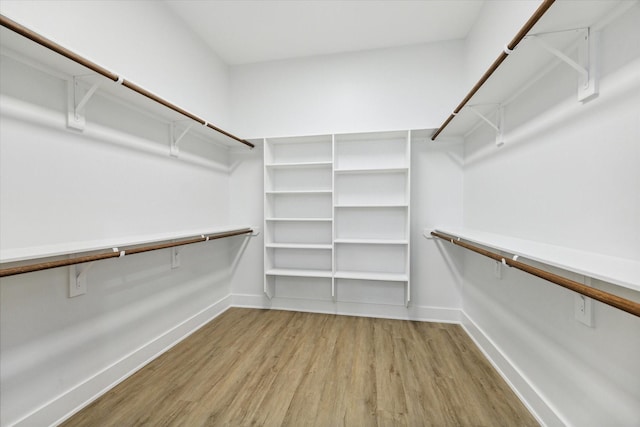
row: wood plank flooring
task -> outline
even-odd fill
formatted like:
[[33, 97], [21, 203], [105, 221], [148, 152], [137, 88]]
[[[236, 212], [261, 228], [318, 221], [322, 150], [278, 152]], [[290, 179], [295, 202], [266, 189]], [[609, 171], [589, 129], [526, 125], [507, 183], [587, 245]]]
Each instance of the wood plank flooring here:
[[538, 426], [535, 420], [475, 346], [459, 325], [391, 320], [281, 311], [232, 308], [129, 378], [68, 420], [63, 426], [392, 426]]

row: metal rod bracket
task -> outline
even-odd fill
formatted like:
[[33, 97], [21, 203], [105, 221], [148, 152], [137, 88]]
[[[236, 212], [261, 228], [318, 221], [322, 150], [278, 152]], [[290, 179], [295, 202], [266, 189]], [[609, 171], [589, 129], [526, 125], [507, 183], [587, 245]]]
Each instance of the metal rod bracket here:
[[588, 28], [578, 30], [581, 32], [577, 47], [578, 53], [577, 61], [550, 44], [539, 35], [531, 35], [526, 38], [533, 41], [540, 47], [552, 54], [575, 70], [578, 74], [578, 91], [577, 95], [578, 101], [584, 102], [592, 98], [598, 94], [598, 88], [597, 69], [598, 61], [597, 50], [599, 42], [599, 32], [593, 32]]
[[195, 123], [191, 123], [178, 135], [177, 122], [171, 122], [170, 127], [171, 140], [170, 151], [170, 155], [174, 157], [178, 157], [179, 153], [179, 149], [178, 145], [181, 141], [191, 129]]
[[477, 109], [475, 107], [480, 104], [476, 104], [474, 105], [467, 105], [464, 107], [473, 113], [481, 119], [492, 128], [496, 131], [496, 141], [495, 139], [496, 146], [501, 147], [504, 143], [504, 107], [502, 104], [498, 104], [497, 111], [497, 123], [495, 123]]
[[86, 293], [87, 291], [87, 274], [90, 268], [93, 266], [94, 262], [90, 262], [84, 266], [84, 268], [80, 269], [79, 265], [69, 265], [69, 298], [77, 297]]
[[174, 269], [179, 268], [181, 264], [181, 255], [180, 250], [177, 246], [172, 248], [171, 257], [171, 268]]
[[80, 131], [84, 130], [86, 124], [85, 115], [85, 108], [86, 106], [101, 84], [101, 81], [94, 82], [87, 91], [83, 93], [80, 89], [82, 81], [78, 78], [81, 76], [74, 76], [72, 80], [67, 80], [67, 104], [68, 108], [67, 121], [67, 126]]

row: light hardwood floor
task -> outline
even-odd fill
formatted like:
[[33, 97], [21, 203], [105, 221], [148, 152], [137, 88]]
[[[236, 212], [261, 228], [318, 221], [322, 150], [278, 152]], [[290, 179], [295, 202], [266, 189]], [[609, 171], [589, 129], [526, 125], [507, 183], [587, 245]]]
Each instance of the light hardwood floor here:
[[67, 421], [64, 426], [303, 426], [536, 426], [535, 420], [458, 325], [379, 319], [280, 311], [232, 308], [129, 378]]

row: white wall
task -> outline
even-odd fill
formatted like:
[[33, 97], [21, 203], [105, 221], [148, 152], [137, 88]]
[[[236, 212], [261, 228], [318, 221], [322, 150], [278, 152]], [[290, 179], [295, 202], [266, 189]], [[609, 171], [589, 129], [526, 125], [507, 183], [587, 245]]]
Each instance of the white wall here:
[[[506, 108], [506, 146], [496, 149], [491, 133], [482, 128], [470, 136], [465, 147], [464, 184], [464, 223], [466, 227], [629, 259], [640, 260], [640, 51], [640, 45], [631, 41], [640, 39], [640, 4], [636, 3], [625, 15], [605, 29], [602, 36], [603, 63], [599, 97], [584, 104], [576, 102], [576, 73], [566, 65], [560, 65]], [[467, 317], [466, 326], [515, 383], [549, 425], [602, 426], [630, 426], [640, 424], [640, 363], [640, 322], [638, 318], [600, 303], [594, 303], [595, 327], [590, 329], [573, 319], [574, 293], [515, 270], [506, 269], [501, 280], [494, 278], [492, 261], [468, 252], [464, 257], [463, 309]], [[640, 302], [638, 292], [595, 281], [593, 285]], [[562, 275], [581, 281], [584, 277], [560, 271]], [[532, 390], [547, 404], [548, 408], [533, 395]]]
[[454, 41], [391, 49], [235, 66], [231, 68], [231, 103], [232, 127], [238, 132], [249, 137], [268, 137], [430, 128], [437, 127], [448, 113], [452, 100], [463, 97], [463, 42]]
[[[251, 224], [258, 228], [262, 228], [264, 223], [263, 204], [264, 195], [263, 140], [253, 140], [256, 146], [252, 151], [234, 151], [231, 156], [232, 171], [230, 179], [230, 215], [236, 222]], [[238, 262], [237, 267], [233, 275], [233, 284], [234, 304], [248, 305], [258, 307], [268, 307], [269, 303], [263, 291], [264, 277], [263, 261], [264, 247], [264, 230], [261, 230], [259, 235], [251, 238]], [[236, 242], [235, 250], [241, 249], [241, 242]]]
[[[188, 231], [206, 231], [229, 224], [229, 151], [190, 134], [181, 144], [181, 158], [169, 157], [169, 125], [97, 94], [87, 104], [87, 128], [81, 132], [66, 128], [66, 93], [64, 81], [5, 55], [0, 64], [0, 229], [3, 254], [44, 245], [75, 246], [87, 241], [118, 242]], [[171, 269], [171, 250], [163, 250], [95, 263], [87, 273], [87, 294], [68, 299], [69, 270], [62, 268], [3, 278], [0, 288], [0, 425], [49, 425], [68, 415], [230, 305], [230, 276], [237, 238], [182, 247], [180, 268]], [[0, 12], [205, 118], [228, 118], [226, 67], [166, 10], [162, 2], [1, 2]]]
[[463, 144], [435, 143], [429, 139], [430, 133], [425, 139], [417, 139], [412, 146], [412, 153], [411, 260], [412, 304], [418, 307], [437, 307], [458, 309], [462, 306], [461, 287], [462, 277], [460, 273], [462, 268], [460, 253], [453, 251], [446, 253], [432, 240], [425, 239], [423, 233], [425, 229], [434, 229], [443, 225], [455, 227], [462, 224], [463, 202], [462, 198], [463, 180]]
[[465, 41], [465, 72], [466, 83], [469, 89], [476, 83], [502, 51], [512, 40], [515, 35], [539, 6], [542, 0], [521, 0], [519, 1], [485, 1], [475, 22]]

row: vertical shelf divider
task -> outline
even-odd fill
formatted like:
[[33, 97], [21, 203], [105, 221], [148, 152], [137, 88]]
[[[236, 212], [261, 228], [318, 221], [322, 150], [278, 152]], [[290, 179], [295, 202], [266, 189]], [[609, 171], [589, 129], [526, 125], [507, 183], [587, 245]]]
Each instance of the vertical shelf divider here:
[[291, 291], [292, 287], [309, 285], [310, 292], [319, 295], [313, 288], [316, 282], [327, 288], [324, 292], [334, 294], [333, 269], [333, 139], [331, 135], [269, 138], [264, 140], [264, 218], [265, 234], [264, 257], [264, 292], [270, 299], [287, 290]]
[[333, 166], [331, 168], [331, 217], [333, 220], [331, 223], [331, 298], [333, 298], [333, 302], [338, 302], [338, 296], [336, 286], [336, 229], [336, 176], [335, 172], [336, 164], [336, 137], [335, 134], [331, 136], [331, 162]]

